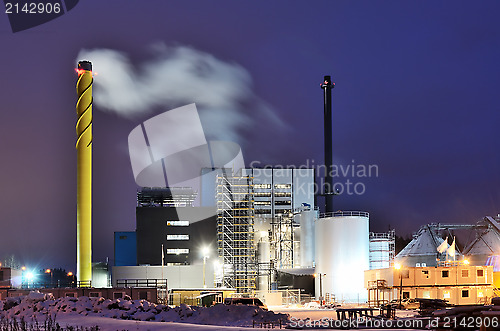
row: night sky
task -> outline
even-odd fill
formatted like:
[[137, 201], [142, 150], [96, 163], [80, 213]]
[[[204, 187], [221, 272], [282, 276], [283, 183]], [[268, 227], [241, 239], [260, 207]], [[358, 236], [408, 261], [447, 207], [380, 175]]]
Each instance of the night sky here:
[[[140, 66], [151, 61], [153, 49], [182, 47], [211, 56], [244, 72], [247, 99], [234, 101], [232, 132], [236, 132], [247, 166], [254, 160], [264, 164], [300, 165], [323, 162], [323, 98], [320, 86], [324, 75], [331, 75], [336, 86], [333, 92], [333, 154], [336, 165], [377, 165], [378, 177], [350, 179], [364, 184], [365, 192], [361, 195], [341, 195], [335, 198], [335, 208], [341, 210], [362, 210], [370, 212], [370, 231], [382, 232], [394, 227], [398, 235], [409, 235], [427, 222], [470, 223], [500, 212], [500, 144], [498, 127], [500, 122], [498, 90], [500, 86], [500, 1], [115, 1], [87, 0], [57, 19], [29, 30], [12, 33], [6, 14], [0, 14], [1, 62], [0, 147], [0, 259], [13, 254], [20, 263], [36, 267], [63, 267], [75, 271], [76, 231], [75, 72], [75, 64], [82, 49], [110, 49], [124, 53], [140, 76]], [[180, 101], [167, 105], [157, 105], [143, 112], [138, 108], [134, 116], [125, 116], [95, 104], [93, 125], [94, 143], [93, 261], [113, 260], [113, 231], [134, 231], [137, 186], [134, 181], [127, 146], [128, 133], [143, 121], [172, 107], [183, 105]], [[196, 102], [203, 86], [179, 85], [189, 96], [183, 104]], [[163, 77], [175, 86], [177, 77]], [[210, 120], [210, 110], [204, 116]]]

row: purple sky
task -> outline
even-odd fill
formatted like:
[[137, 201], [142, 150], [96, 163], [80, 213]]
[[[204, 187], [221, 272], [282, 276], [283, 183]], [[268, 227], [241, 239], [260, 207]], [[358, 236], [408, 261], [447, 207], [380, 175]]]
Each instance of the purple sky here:
[[[81, 49], [109, 48], [126, 53], [135, 65], [150, 59], [151, 45], [188, 46], [228, 63], [239, 65], [249, 73], [254, 96], [285, 124], [279, 127], [260, 112], [257, 123], [237, 126], [247, 164], [256, 160], [266, 164], [305, 164], [306, 160], [323, 161], [322, 91], [319, 86], [324, 75], [331, 75], [337, 87], [333, 90], [334, 162], [344, 164], [376, 164], [380, 172], [377, 178], [357, 178], [367, 187], [364, 195], [345, 195], [335, 198], [336, 209], [371, 212], [370, 226], [372, 231], [386, 231], [390, 224], [400, 235], [409, 234], [428, 222], [469, 223], [499, 212], [500, 156], [499, 122], [500, 30], [498, 1], [177, 1], [89, 1], [82, 1], [71, 11], [56, 20], [23, 32], [11, 33], [6, 14], [0, 15], [1, 62], [0, 151], [3, 161], [0, 167], [0, 258], [13, 253], [24, 265], [75, 268], [76, 196], [75, 109], [75, 61]], [[127, 135], [140, 122], [167, 109], [159, 109], [142, 117], [126, 118], [102, 110], [94, 107], [94, 239], [93, 260], [113, 259], [113, 231], [134, 231], [136, 185], [132, 174], [127, 147]], [[240, 106], [241, 116], [252, 114], [251, 104]], [[194, 102], [198, 91], [192, 90]]]

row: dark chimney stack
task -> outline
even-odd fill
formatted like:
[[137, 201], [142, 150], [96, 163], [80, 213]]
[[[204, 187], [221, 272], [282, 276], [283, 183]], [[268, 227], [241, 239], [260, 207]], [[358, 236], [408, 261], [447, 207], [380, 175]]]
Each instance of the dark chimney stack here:
[[331, 82], [331, 76], [324, 76], [324, 80], [321, 86], [324, 93], [324, 145], [325, 159], [324, 159], [326, 170], [324, 187], [323, 188], [323, 193], [325, 196], [325, 213], [333, 212], [333, 182], [332, 169], [333, 165], [332, 144], [333, 137], [332, 134], [332, 102], [331, 104], [332, 95], [331, 91], [335, 84]]

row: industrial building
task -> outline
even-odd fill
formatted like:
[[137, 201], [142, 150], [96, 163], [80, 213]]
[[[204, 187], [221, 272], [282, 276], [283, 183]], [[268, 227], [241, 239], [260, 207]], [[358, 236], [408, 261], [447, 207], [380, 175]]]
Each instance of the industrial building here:
[[[229, 168], [201, 168], [199, 191], [189, 188], [144, 188], [138, 194], [136, 214], [136, 265], [124, 265], [134, 261], [134, 257], [123, 253], [123, 247], [135, 237], [122, 232], [115, 234], [115, 266], [113, 270], [113, 283], [143, 278], [158, 280], [177, 278], [173, 273], [188, 274], [203, 265], [203, 287], [230, 288], [241, 295], [260, 293], [263, 297], [276, 290], [292, 291], [298, 289], [299, 299], [304, 288], [318, 299], [329, 301], [362, 302], [367, 301], [367, 291], [364, 286], [364, 271], [376, 267], [390, 266], [394, 255], [394, 232], [386, 234], [369, 234], [369, 213], [360, 211], [333, 211], [333, 178], [330, 171], [326, 171], [323, 192], [316, 192], [316, 181], [314, 169], [289, 169], [266, 167], [237, 169]], [[328, 75], [320, 86], [324, 90], [325, 110], [325, 169], [332, 169], [331, 89], [335, 86]], [[201, 288], [200, 279], [186, 276], [180, 279], [175, 286]], [[321, 215], [315, 203], [316, 195], [324, 195], [326, 202], [326, 213]], [[204, 254], [199, 254], [203, 245], [213, 247], [209, 262]]]
[[[493, 283], [493, 266], [474, 266], [461, 262], [444, 262], [437, 267], [410, 267], [402, 266], [399, 270], [395, 268], [390, 268], [369, 270], [365, 272], [365, 285], [370, 294], [369, 303], [376, 306], [397, 298], [408, 299], [422, 298], [431, 299], [443, 299], [454, 305], [487, 304], [495, 294]], [[380, 286], [381, 282], [385, 286]]]
[[[409, 299], [419, 298], [442, 299], [457, 305], [489, 303], [492, 297], [499, 295], [498, 286], [500, 282], [500, 258], [498, 254], [500, 246], [500, 216], [495, 218], [487, 216], [475, 224], [447, 224], [433, 223], [422, 226], [410, 242], [395, 258], [395, 265], [365, 271], [365, 286], [369, 293], [368, 302], [372, 305], [379, 305], [387, 302], [394, 298]], [[453, 236], [453, 231], [465, 230], [469, 239], [461, 253], [454, 240], [450, 246], [448, 238]]]

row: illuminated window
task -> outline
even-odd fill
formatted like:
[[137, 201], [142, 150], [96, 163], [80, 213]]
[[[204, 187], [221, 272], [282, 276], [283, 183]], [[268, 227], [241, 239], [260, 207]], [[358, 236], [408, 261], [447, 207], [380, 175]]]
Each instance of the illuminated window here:
[[173, 220], [171, 221], [167, 221], [167, 226], [189, 226], [189, 221]]
[[167, 254], [173, 254], [177, 255], [182, 254], [187, 254], [189, 253], [189, 249], [183, 249], [178, 248], [174, 249], [167, 249]]
[[467, 270], [462, 270], [462, 277], [465, 278], [469, 277], [469, 271]]
[[477, 276], [479, 277], [483, 277], [484, 275], [483, 271], [484, 270], [481, 269], [477, 270]]
[[291, 201], [275, 201], [275, 205], [290, 205], [291, 203]]
[[291, 197], [291, 193], [289, 192], [276, 192], [275, 195], [277, 197]]
[[451, 295], [450, 296], [450, 292], [449, 290], [445, 290], [444, 292], [443, 290], [443, 298], [446, 299], [450, 299]]
[[189, 235], [185, 234], [176, 234], [174, 235], [167, 235], [166, 239], [169, 240], [189, 240]]
[[271, 197], [271, 193], [269, 192], [255, 192], [254, 195], [256, 197]]
[[462, 290], [462, 297], [465, 298], [469, 297], [469, 290]]
[[429, 277], [429, 271], [427, 270], [422, 270], [422, 274], [423, 278], [428, 279]]
[[484, 293], [483, 290], [478, 290], [477, 292], [477, 296], [478, 298], [482, 298], [484, 297]]
[[449, 271], [447, 270], [442, 270], [442, 278], [448, 278], [449, 276]]
[[430, 291], [423, 291], [423, 298], [429, 299], [431, 298], [430, 293]]
[[257, 205], [263, 205], [267, 206], [271, 205], [271, 202], [269, 201], [255, 201], [254, 204]]
[[275, 189], [289, 189], [291, 188], [291, 184], [276, 184], [274, 185]]
[[254, 188], [259, 189], [269, 189], [271, 188], [271, 184], [254, 184]]

